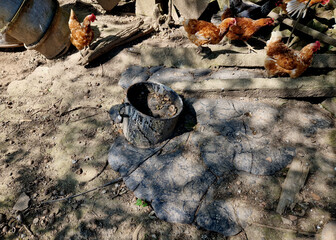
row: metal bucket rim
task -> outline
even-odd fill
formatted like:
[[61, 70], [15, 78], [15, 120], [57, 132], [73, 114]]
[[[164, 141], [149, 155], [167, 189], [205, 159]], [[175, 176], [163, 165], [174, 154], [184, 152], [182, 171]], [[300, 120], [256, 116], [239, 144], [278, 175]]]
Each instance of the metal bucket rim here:
[[[184, 107], [182, 98], [171, 88], [163, 84], [148, 81], [146, 82], [140, 82], [130, 85], [126, 91], [126, 101], [142, 115], [143, 115], [151, 119], [160, 120], [165, 121], [172, 120], [179, 117], [179, 116], [183, 110], [183, 106]], [[135, 87], [139, 85], [149, 85], [153, 86], [154, 85], [158, 85], [164, 88], [176, 96], [180, 105], [181, 106], [177, 106], [178, 108], [178, 110], [175, 115], [169, 118], [156, 118], [152, 116], [146, 114], [141, 111], [132, 104], [128, 97], [129, 91], [130, 89]]]
[[10, 28], [12, 24], [16, 21], [25, 5], [28, 1], [29, 0], [23, 0], [20, 6], [16, 12], [13, 16], [12, 19], [11, 18], [7, 24], [5, 24], [5, 25], [1, 30], [0, 28], [0, 33], [2, 33], [6, 32], [8, 28]]

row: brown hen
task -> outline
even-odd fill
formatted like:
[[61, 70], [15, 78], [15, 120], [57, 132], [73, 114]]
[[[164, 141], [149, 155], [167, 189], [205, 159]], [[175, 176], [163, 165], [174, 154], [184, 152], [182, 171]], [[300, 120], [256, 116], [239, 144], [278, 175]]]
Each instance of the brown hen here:
[[259, 29], [265, 26], [273, 25], [275, 21], [271, 18], [263, 18], [256, 20], [249, 18], [242, 17], [238, 17], [237, 19], [236, 17], [236, 24], [230, 28], [226, 36], [230, 41], [233, 40], [240, 40], [242, 41], [247, 45], [250, 50], [255, 51], [247, 42]]
[[184, 20], [183, 23], [184, 28], [188, 35], [189, 40], [197, 46], [198, 46], [198, 53], [202, 49], [202, 45], [209, 44], [218, 44], [223, 38], [228, 31], [230, 27], [234, 25], [237, 21], [233, 18], [227, 18], [222, 21], [220, 25], [216, 26], [215, 24], [205, 21], [201, 20], [191, 19]]
[[94, 37], [94, 33], [90, 26], [91, 22], [93, 22], [96, 20], [96, 16], [93, 14], [91, 14], [85, 17], [82, 23], [82, 25], [79, 21], [73, 10], [71, 9], [70, 17], [68, 23], [70, 31], [71, 31], [70, 38], [71, 43], [79, 50], [81, 50], [89, 46], [91, 42], [92, 42]]
[[292, 78], [296, 78], [300, 76], [312, 63], [313, 53], [320, 49], [320, 42], [318, 41], [307, 45], [299, 51], [291, 49], [285, 44], [281, 41], [282, 37], [280, 32], [273, 32], [271, 38], [267, 43], [266, 50], [267, 57], [266, 57], [264, 65], [269, 76], [284, 76], [288, 75]]

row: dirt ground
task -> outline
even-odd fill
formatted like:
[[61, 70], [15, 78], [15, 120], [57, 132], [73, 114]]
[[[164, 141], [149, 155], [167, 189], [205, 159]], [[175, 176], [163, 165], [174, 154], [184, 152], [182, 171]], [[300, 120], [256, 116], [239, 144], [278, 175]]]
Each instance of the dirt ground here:
[[[121, 73], [132, 65], [140, 64], [140, 56], [129, 49], [144, 44], [160, 47], [173, 46], [191, 46], [185, 37], [170, 37], [175, 34], [179, 35], [181, 30], [172, 30], [173, 32], [161, 32], [114, 50], [94, 65], [85, 67], [77, 64], [81, 54], [72, 47], [66, 55], [58, 59], [48, 60], [36, 51], [28, 51], [23, 48], [11, 49], [0, 49], [0, 117], [1, 121], [0, 142], [0, 214], [0, 238], [11, 239], [105, 239], [246, 239], [245, 232], [230, 238], [189, 225], [167, 223], [156, 218], [150, 206], [145, 207], [136, 205], [137, 199], [121, 182], [116, 183], [70, 200], [44, 204], [39, 204], [45, 201], [73, 195], [102, 185], [118, 177], [118, 173], [114, 172], [107, 164], [107, 156], [110, 145], [121, 131], [119, 127], [112, 124], [108, 112], [111, 106], [121, 103], [125, 93], [118, 83]], [[302, 240], [320, 233], [322, 226], [331, 219], [336, 218], [335, 179], [335, 171], [325, 175], [316, 168], [310, 174], [301, 196], [309, 206], [302, 206], [303, 217], [287, 216], [290, 230], [304, 232]], [[79, 12], [80, 17], [94, 10], [98, 20], [93, 25], [96, 33], [102, 28], [114, 31], [131, 24], [138, 18], [131, 15], [115, 15], [105, 12], [95, 1], [83, 1], [92, 4], [87, 7], [72, 0], [61, 0], [60, 4]], [[274, 203], [269, 203], [263, 192], [240, 189], [239, 194], [246, 202], [264, 195], [261, 203], [274, 212]], [[30, 208], [20, 213], [12, 209], [22, 193], [26, 193], [30, 199]], [[329, 132], [322, 132], [320, 148], [332, 149], [327, 139]], [[286, 170], [273, 177], [282, 182], [286, 174]], [[231, 183], [231, 189], [240, 188], [240, 181]], [[310, 109], [312, 104], [299, 102]], [[331, 154], [330, 158], [335, 157], [335, 149]], [[279, 194], [279, 182], [276, 188]], [[314, 104], [314, 108], [319, 109], [318, 105]], [[103, 33], [96, 38], [104, 37]], [[290, 104], [298, 104], [295, 100]], [[297, 226], [300, 221], [303, 225]]]

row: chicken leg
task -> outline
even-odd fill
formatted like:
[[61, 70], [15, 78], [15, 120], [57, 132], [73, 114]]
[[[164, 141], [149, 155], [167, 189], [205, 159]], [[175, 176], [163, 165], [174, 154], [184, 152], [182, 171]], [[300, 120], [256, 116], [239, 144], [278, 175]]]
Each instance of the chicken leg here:
[[243, 41], [246, 45], [249, 50], [248, 54], [249, 53], [252, 53], [252, 50], [254, 53], [258, 53], [257, 52], [251, 45], [246, 42], [248, 41]]

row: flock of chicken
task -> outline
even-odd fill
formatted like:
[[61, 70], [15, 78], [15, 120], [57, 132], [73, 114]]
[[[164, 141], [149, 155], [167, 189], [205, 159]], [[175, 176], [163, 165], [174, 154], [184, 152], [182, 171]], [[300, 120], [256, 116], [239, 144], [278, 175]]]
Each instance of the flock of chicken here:
[[[217, 25], [207, 21], [192, 19], [187, 19], [183, 20], [183, 25], [190, 41], [198, 47], [198, 52], [202, 49], [202, 45], [209, 44], [219, 44], [224, 36], [230, 40], [241, 40], [248, 46], [250, 50], [254, 50], [246, 41], [250, 39], [259, 29], [265, 26], [272, 26], [275, 20], [266, 17], [275, 7], [279, 6], [292, 16], [297, 15], [305, 15], [307, 8], [314, 4], [320, 3], [326, 5], [330, 0], [266, 0], [263, 4], [259, 5], [247, 3], [240, 0], [230, 0], [230, 7], [225, 10], [221, 17], [221, 23]], [[269, 76], [284, 76], [288, 75], [292, 78], [297, 78], [309, 67], [312, 61], [313, 53], [320, 49], [320, 43], [317, 41], [306, 46], [299, 51], [293, 50], [281, 41], [282, 37], [280, 32], [273, 32], [270, 39], [267, 42], [266, 49], [265, 68]], [[78, 20], [72, 9], [69, 21], [69, 26], [71, 33], [70, 37], [73, 44], [79, 51], [89, 46], [93, 39], [93, 32], [89, 24], [97, 19], [94, 14], [86, 16], [82, 24]]]

